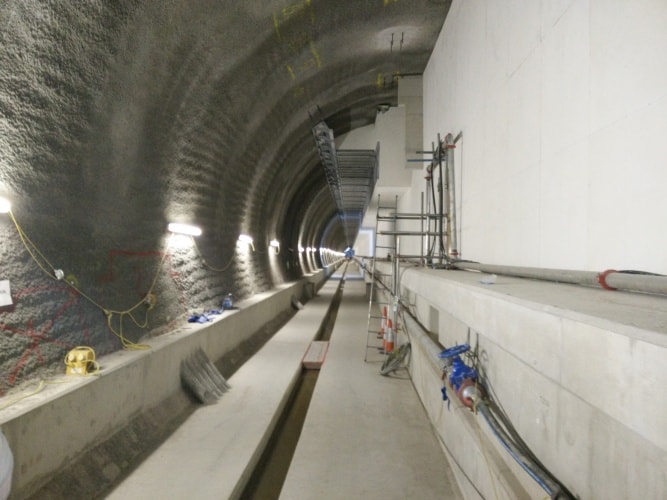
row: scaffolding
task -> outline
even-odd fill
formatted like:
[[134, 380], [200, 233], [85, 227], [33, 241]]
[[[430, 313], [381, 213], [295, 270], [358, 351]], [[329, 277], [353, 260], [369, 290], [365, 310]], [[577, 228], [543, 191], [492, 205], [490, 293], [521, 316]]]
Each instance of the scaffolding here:
[[[415, 265], [437, 268], [451, 268], [454, 261], [458, 260], [459, 253], [457, 236], [454, 156], [453, 152], [463, 133], [459, 133], [456, 137], [448, 133], [443, 140], [437, 135], [437, 146], [433, 143], [431, 151], [417, 151], [418, 154], [430, 154], [430, 159], [409, 160], [427, 162], [426, 173], [426, 204], [423, 192], [421, 196], [421, 211], [416, 213], [398, 212], [398, 196], [395, 197], [393, 205], [383, 206], [379, 195], [376, 218], [374, 247], [369, 270], [365, 265], [364, 270], [370, 274], [370, 284], [367, 331], [367, 337], [364, 361], [368, 361], [369, 350], [376, 350], [385, 355], [389, 354], [386, 338], [386, 324], [390, 319], [397, 332], [400, 328], [398, 322], [401, 293], [400, 288], [401, 262], [409, 262]], [[377, 286], [382, 286], [391, 297], [391, 302], [377, 304], [384, 307], [391, 306], [391, 317], [383, 312], [382, 316], [372, 315]], [[377, 269], [378, 249], [388, 250], [386, 261], [391, 262], [391, 273], [387, 284], [383, 279], [388, 275], [381, 275]], [[401, 253], [401, 240], [409, 237], [420, 237], [420, 254]], [[407, 230], [398, 227], [400, 221], [419, 222], [419, 227]], [[381, 319], [380, 331], [371, 328], [372, 319]], [[389, 244], [379, 245], [380, 237], [389, 238]], [[437, 173], [437, 184], [433, 181]]]

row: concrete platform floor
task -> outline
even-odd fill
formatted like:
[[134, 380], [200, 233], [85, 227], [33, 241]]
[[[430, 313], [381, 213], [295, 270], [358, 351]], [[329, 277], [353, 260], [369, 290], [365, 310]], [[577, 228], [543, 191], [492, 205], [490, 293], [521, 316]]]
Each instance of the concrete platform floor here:
[[[281, 499], [432, 499], [457, 499], [462, 498], [450, 468], [406, 370], [398, 371], [394, 377], [383, 377], [378, 373], [383, 357], [379, 354], [369, 354], [369, 362], [364, 362], [368, 305], [365, 295], [365, 283], [361, 280], [347, 280], [326, 359], [318, 379], [298, 444], [281, 493]], [[356, 274], [351, 265], [347, 275]]]
[[[284, 499], [451, 499], [462, 498], [445, 457], [406, 371], [400, 371], [394, 377], [383, 377], [379, 373], [382, 355], [371, 355], [368, 363], [364, 362], [368, 305], [363, 279], [349, 279], [345, 282], [343, 295], [326, 360], [319, 375], [299, 441], [280, 496]], [[235, 497], [237, 492], [232, 493], [219, 484], [226, 472], [220, 473], [219, 463], [231, 463], [230, 468], [243, 469], [244, 453], [238, 439], [254, 427], [253, 418], [232, 418], [219, 413], [239, 388], [253, 385], [253, 371], [240, 369], [230, 380], [233, 389], [216, 405], [199, 410], [152, 456], [111, 494], [109, 498], [184, 498], [199, 499]], [[240, 425], [238, 434], [227, 428], [232, 437], [223, 439], [225, 446], [218, 446], [221, 425]], [[274, 349], [271, 356], [284, 356], [288, 373], [295, 353], [285, 349]], [[254, 412], [260, 411], [261, 402], [245, 401]], [[280, 359], [273, 359], [272, 370], [281, 365]], [[351, 265], [348, 275], [356, 275]], [[330, 282], [324, 288], [331, 288], [334, 283]], [[284, 376], [274, 372], [276, 378]], [[254, 440], [247, 447], [255, 446]]]

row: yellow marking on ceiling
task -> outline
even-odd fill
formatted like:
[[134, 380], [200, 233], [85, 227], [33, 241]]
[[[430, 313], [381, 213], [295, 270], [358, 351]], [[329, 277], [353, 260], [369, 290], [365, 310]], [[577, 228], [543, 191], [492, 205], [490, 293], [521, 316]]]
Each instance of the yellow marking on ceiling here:
[[276, 34], [279, 40], [281, 40], [281, 34], [280, 32], [278, 20], [275, 14], [273, 14], [273, 21]]
[[321, 60], [317, 50], [316, 49], [315, 44], [314, 44], [311, 39], [310, 44], [311, 53], [314, 55], [316, 62], [317, 69], [321, 67]]

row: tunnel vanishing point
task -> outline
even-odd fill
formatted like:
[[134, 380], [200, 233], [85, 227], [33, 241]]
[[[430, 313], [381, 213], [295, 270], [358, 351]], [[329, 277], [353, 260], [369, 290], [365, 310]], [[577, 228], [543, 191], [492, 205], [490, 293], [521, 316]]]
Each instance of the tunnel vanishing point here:
[[[113, 435], [126, 450], [134, 449], [136, 435], [158, 439], [149, 430], [176, 426], [189, 403], [180, 393], [179, 366], [199, 348], [214, 362], [239, 363], [248, 341], [266, 340], [305, 308], [352, 251], [367, 283], [375, 263], [382, 283], [373, 282], [378, 296], [403, 311], [400, 336], [412, 328], [408, 372], [464, 498], [543, 498], [552, 478], [576, 498], [665, 498], [667, 494], [667, 290], [665, 173], [667, 96], [667, 3], [651, 0], [527, 0], [516, 2], [488, 0], [84, 0], [4, 0], [0, 6], [0, 424], [14, 460], [11, 498], [30, 498], [62, 470]], [[472, 396], [492, 399], [505, 413], [502, 427], [476, 426], [491, 404], [447, 409], [448, 375], [464, 373], [464, 389], [474, 383], [468, 365], [441, 366], [437, 351], [470, 344], [468, 361], [488, 389]], [[70, 368], [66, 356], [78, 348], [94, 358], [100, 375], [71, 385], [55, 383]], [[396, 221], [383, 240], [378, 195], [398, 213], [429, 213], [426, 228]], [[230, 305], [239, 308], [193, 334], [192, 322]], [[375, 161], [371, 179], [351, 175], [358, 156]], [[521, 434], [531, 454], [518, 453], [496, 436], [517, 441]], [[109, 465], [96, 471], [111, 482], [123, 474]], [[400, 233], [403, 240], [386, 250], [387, 235]], [[441, 244], [439, 259], [424, 256]], [[551, 480], [532, 469], [539, 461]], [[72, 414], [85, 416], [68, 427]]]

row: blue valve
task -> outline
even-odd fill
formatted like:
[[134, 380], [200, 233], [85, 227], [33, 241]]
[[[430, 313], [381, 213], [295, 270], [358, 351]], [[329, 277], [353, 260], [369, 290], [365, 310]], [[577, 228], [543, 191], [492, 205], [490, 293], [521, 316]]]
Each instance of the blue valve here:
[[470, 345], [466, 344], [462, 344], [443, 350], [438, 356], [442, 359], [447, 359], [452, 358], [466, 352], [470, 350]]
[[466, 365], [459, 357], [453, 358], [452, 369], [449, 376], [449, 382], [457, 392], [464, 380], [477, 380], [477, 373], [475, 369]]
[[[448, 379], [449, 383], [456, 394], [460, 398], [459, 390], [465, 381], [476, 381], [478, 377], [478, 372], [467, 364], [458, 356], [470, 350], [470, 344], [462, 344], [444, 350], [438, 355], [440, 359], [444, 359], [449, 360], [449, 368], [444, 371], [449, 373]], [[449, 399], [446, 393], [446, 386], [441, 389], [443, 400], [448, 402], [449, 409]], [[467, 402], [462, 400], [465, 404]]]

